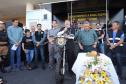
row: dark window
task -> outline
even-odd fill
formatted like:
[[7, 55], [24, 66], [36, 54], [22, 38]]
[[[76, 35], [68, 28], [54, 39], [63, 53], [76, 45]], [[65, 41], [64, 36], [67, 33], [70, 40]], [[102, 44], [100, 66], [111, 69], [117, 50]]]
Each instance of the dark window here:
[[47, 14], [44, 14], [44, 20], [47, 19]]

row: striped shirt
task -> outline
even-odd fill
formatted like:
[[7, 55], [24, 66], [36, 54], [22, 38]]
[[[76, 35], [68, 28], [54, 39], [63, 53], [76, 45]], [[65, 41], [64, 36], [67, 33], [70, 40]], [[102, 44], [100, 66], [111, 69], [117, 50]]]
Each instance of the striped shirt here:
[[82, 30], [79, 34], [78, 39], [78, 43], [81, 43], [83, 45], [92, 45], [96, 42], [98, 42], [98, 37], [95, 31], [96, 30], [90, 29], [88, 31]]

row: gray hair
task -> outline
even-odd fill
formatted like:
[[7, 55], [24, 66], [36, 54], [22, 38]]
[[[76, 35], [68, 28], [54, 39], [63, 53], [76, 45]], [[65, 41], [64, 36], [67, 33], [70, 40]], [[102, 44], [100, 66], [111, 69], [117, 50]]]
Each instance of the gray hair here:
[[120, 22], [119, 21], [115, 21], [112, 23], [117, 23], [115, 24], [120, 25]]
[[89, 25], [91, 24], [87, 21], [86, 22], [85, 20], [84, 25], [86, 24], [90, 24]]
[[30, 26], [33, 27], [35, 28], [35, 26]]

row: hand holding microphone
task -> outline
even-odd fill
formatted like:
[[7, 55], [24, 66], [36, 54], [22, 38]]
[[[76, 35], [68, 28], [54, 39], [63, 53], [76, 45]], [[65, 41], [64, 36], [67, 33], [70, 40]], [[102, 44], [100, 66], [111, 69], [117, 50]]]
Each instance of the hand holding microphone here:
[[65, 28], [64, 31], [65, 33], [67, 30], [67, 28]]
[[69, 27], [70, 26], [65, 26], [64, 32], [67, 32], [67, 30]]

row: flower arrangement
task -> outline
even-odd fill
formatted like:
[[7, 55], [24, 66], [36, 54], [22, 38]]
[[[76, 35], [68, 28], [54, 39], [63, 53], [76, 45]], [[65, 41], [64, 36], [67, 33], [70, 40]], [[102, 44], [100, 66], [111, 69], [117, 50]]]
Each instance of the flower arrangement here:
[[108, 61], [104, 59], [104, 60], [101, 58], [97, 58], [97, 56], [95, 56], [95, 57], [90, 59], [86, 61], [81, 73], [79, 77], [79, 81], [78, 79], [79, 84], [113, 84], [111, 80], [111, 76], [109, 72], [106, 70], [108, 70], [108, 66], [106, 66], [110, 64], [109, 61]]

